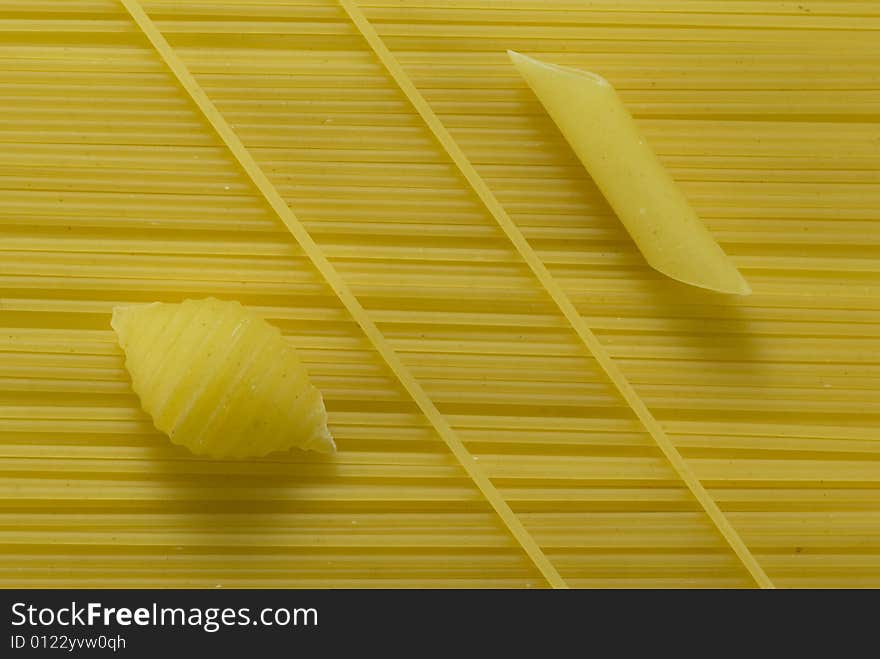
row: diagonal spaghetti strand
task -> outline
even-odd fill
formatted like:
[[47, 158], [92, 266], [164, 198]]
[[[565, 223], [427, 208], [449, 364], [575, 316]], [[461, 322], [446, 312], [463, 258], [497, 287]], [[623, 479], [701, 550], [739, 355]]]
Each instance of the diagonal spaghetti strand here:
[[774, 584], [712, 497], [694, 474], [652, 413], [580, 315], [568, 297], [555, 280], [439, 118], [416, 87], [360, 9], [353, 0], [340, 0], [341, 5], [389, 73], [420, 115], [537, 278], [649, 433], [756, 582], [761, 588], [773, 588]]
[[167, 66], [230, 151], [238, 163], [294, 237], [416, 403], [446, 443], [456, 458], [537, 568], [553, 588], [564, 588], [568, 586], [552, 563], [469, 452], [427, 394], [402, 361], [336, 270], [270, 181], [247, 149], [144, 10], [137, 0], [119, 0], [159, 54]]

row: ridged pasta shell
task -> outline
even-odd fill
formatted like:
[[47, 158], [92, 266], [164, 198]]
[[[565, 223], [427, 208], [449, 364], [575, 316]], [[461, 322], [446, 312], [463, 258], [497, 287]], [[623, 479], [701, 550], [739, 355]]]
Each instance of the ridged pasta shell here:
[[151, 416], [156, 427], [177, 444], [187, 447], [195, 454], [221, 458], [262, 456], [270, 452], [294, 447], [328, 453], [336, 449], [327, 426], [327, 415], [320, 392], [313, 386], [294, 348], [285, 342], [279, 330], [237, 302], [209, 299], [187, 300], [179, 304], [161, 303], [115, 307], [111, 323], [126, 357], [125, 364], [144, 410]]

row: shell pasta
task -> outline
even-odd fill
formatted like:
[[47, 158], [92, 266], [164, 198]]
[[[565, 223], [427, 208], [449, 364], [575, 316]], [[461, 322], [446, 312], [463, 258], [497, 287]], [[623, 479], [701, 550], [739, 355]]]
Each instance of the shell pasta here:
[[160, 303], [115, 307], [111, 324], [126, 355], [126, 366], [143, 407], [158, 428], [175, 443], [186, 447], [196, 454], [220, 458], [259, 456], [293, 447], [327, 453], [336, 449], [327, 427], [327, 417], [321, 394], [312, 384], [294, 349], [286, 344], [279, 330], [238, 303], [210, 298], [174, 304]]

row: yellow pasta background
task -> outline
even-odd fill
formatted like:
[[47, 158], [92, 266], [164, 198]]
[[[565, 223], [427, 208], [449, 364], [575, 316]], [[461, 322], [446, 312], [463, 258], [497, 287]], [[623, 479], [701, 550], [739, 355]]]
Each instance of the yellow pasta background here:
[[[760, 0], [633, 2], [325, 1], [7, 0], [0, 10], [0, 431], [0, 584], [8, 586], [374, 586], [621, 587], [880, 586], [880, 299], [879, 9], [870, 1], [765, 2]], [[208, 297], [239, 300], [280, 328], [298, 351], [325, 401], [338, 452], [333, 460], [302, 451], [233, 463], [193, 457], [156, 433], [132, 390], [109, 321], [114, 305]], [[614, 85], [659, 157], [754, 290], [750, 297], [722, 296], [676, 283], [649, 268], [505, 53], [507, 49], [601, 74]]]

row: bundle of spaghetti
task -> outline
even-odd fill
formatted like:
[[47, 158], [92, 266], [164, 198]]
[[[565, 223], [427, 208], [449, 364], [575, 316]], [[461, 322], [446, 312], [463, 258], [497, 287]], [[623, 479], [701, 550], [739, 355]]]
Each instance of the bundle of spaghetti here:
[[[6, 2], [0, 13], [0, 114], [0, 431], [0, 580], [4, 585], [383, 586], [546, 586], [546, 580], [450, 451], [439, 431], [315, 265], [313, 250], [300, 246], [129, 14], [116, 1], [51, 2]], [[781, 586], [880, 585], [880, 495], [878, 319], [878, 142], [875, 34], [880, 18], [870, 3], [707, 2], [574, 4], [465, 2], [363, 3], [366, 16], [464, 152], [770, 578]], [[512, 244], [348, 14], [334, 2], [151, 2], [143, 8], [442, 416], [565, 582], [573, 586], [751, 586], [751, 576]], [[109, 326], [110, 309], [122, 302], [173, 301], [210, 295], [239, 300], [271, 320], [297, 348], [324, 397], [339, 454], [331, 459], [295, 451], [233, 464], [193, 458], [161, 437], [138, 406]], [[602, 73], [616, 85], [658, 153], [756, 292], [736, 300], [687, 288], [651, 271], [504, 54], [506, 47]]]

